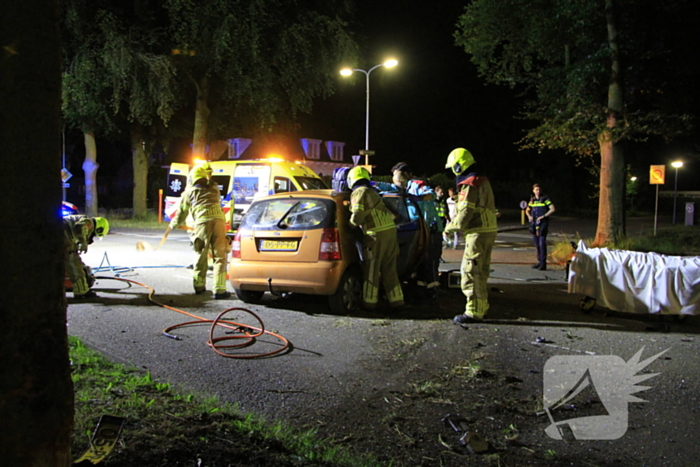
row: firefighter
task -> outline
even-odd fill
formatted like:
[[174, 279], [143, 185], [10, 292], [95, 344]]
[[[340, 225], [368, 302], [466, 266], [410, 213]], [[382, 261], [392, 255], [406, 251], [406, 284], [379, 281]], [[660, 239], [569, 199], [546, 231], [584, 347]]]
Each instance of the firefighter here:
[[351, 199], [351, 224], [361, 228], [363, 232], [362, 252], [363, 278], [363, 304], [366, 309], [374, 309], [378, 303], [379, 283], [381, 279], [391, 307], [395, 309], [404, 306], [404, 299], [397, 271], [397, 259], [399, 252], [399, 247], [394, 219], [394, 215], [387, 209], [379, 194], [370, 185], [370, 174], [364, 167], [354, 167], [348, 173], [347, 177], [348, 187], [352, 190]]
[[224, 213], [221, 207], [220, 192], [217, 184], [211, 180], [212, 170], [208, 163], [194, 167], [191, 178], [192, 182], [182, 194], [178, 210], [169, 225], [170, 230], [186, 223], [187, 216], [191, 213], [194, 220], [194, 227], [192, 235], [192, 245], [194, 250], [199, 256], [193, 268], [193, 285], [195, 294], [202, 294], [206, 289], [206, 276], [208, 269], [208, 253], [212, 253], [213, 261], [214, 285], [213, 290], [215, 299], [227, 299], [231, 294], [226, 289], [226, 278], [228, 242], [226, 232]]
[[496, 209], [493, 192], [489, 180], [477, 172], [473, 155], [465, 148], [458, 148], [449, 153], [445, 167], [452, 170], [456, 177], [458, 192], [457, 213], [445, 229], [447, 233], [459, 232], [463, 234], [465, 245], [461, 268], [461, 288], [466, 298], [466, 308], [463, 314], [455, 316], [454, 323], [459, 325], [482, 320], [489, 309], [487, 283], [490, 271], [491, 254], [497, 233]]
[[73, 297], [77, 299], [97, 297], [96, 293], [90, 289], [86, 272], [86, 267], [81, 258], [79, 253], [86, 253], [89, 245], [93, 243], [95, 237], [102, 238], [108, 234], [109, 226], [107, 219], [100, 217], [91, 218], [84, 215], [71, 215], [63, 218], [64, 232], [64, 259], [66, 272], [72, 284]]

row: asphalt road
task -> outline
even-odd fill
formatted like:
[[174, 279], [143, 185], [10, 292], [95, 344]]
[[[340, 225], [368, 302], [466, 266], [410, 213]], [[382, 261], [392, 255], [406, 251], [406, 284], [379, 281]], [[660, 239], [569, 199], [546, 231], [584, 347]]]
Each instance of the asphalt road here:
[[[683, 322], [655, 317], [609, 313], [599, 308], [587, 316], [577, 308], [581, 297], [567, 293], [564, 270], [537, 271], [530, 268], [535, 251], [525, 230], [509, 230], [499, 234], [490, 282], [492, 308], [487, 321], [466, 331], [451, 323], [451, 317], [462, 311], [453, 305], [460, 302], [460, 294], [452, 288], [441, 291], [446, 299], [430, 303], [416, 301], [400, 316], [362, 313], [352, 316], [330, 315], [321, 297], [266, 297], [261, 305], [249, 306], [237, 300], [214, 301], [210, 292], [198, 296], [192, 293], [190, 265], [193, 259], [186, 234], [175, 231], [161, 249], [138, 251], [135, 244], [140, 241], [156, 247], [162, 233], [114, 229], [105, 240], [93, 243], [83, 260], [96, 269], [98, 299], [76, 303], [69, 292], [68, 332], [113, 359], [151, 372], [153, 377], [205, 395], [211, 395], [267, 417], [305, 426], [336, 416], [339, 407], [361, 404], [366, 393], [401, 388], [411, 376], [406, 373], [385, 374], [380, 361], [399, 343], [414, 339], [419, 329], [425, 338], [415, 352], [417, 361], [445, 363], [458, 360], [462, 350], [483, 342], [495, 364], [509, 368], [524, 381], [523, 390], [542, 400], [549, 359], [559, 356], [617, 356], [627, 363], [642, 349], [641, 361], [666, 350], [637, 374], [659, 373], [641, 384], [650, 388], [635, 395], [649, 402], [624, 404], [623, 412], [629, 415], [626, 432], [620, 439], [568, 442], [552, 439], [543, 432], [531, 433], [545, 449], [566, 450], [584, 459], [593, 451], [610, 451], [611, 465], [697, 465], [696, 456], [700, 451], [699, 318], [693, 316]], [[156, 301], [210, 320], [229, 307], [243, 307], [257, 313], [267, 329], [291, 341], [291, 350], [270, 358], [227, 359], [216, 354], [207, 344], [209, 325], [188, 326], [171, 331], [178, 339], [164, 337], [162, 329], [194, 319], [148, 302], [149, 289], [136, 284], [151, 286]], [[246, 356], [278, 350], [283, 342], [267, 334], [235, 354]], [[562, 234], [592, 236], [590, 224], [561, 220]], [[458, 269], [462, 250], [444, 250], [443, 270]], [[260, 326], [251, 315], [233, 309], [226, 318], [245, 325]], [[613, 462], [615, 458], [638, 460], [633, 464]], [[517, 229], [517, 222], [508, 223]]]

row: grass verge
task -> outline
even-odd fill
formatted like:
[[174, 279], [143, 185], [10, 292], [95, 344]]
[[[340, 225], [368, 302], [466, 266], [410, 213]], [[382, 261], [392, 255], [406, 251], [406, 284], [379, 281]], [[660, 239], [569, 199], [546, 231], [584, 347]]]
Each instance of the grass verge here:
[[[655, 253], [674, 256], [695, 256], [700, 255], [700, 229], [689, 226], [675, 226], [657, 230], [657, 235], [643, 235], [624, 238], [609, 247], [613, 249]], [[581, 238], [563, 237], [555, 242], [552, 247], [550, 257], [552, 262], [559, 264], [566, 264], [574, 252], [570, 242], [578, 243]], [[593, 239], [583, 239], [589, 246]]]
[[149, 210], [145, 219], [136, 219], [132, 218], [132, 211], [129, 209], [113, 209], [100, 214], [107, 218], [110, 223], [110, 228], [128, 228], [165, 230], [169, 224], [165, 221], [161, 222], [158, 221], [158, 215], [154, 210]]
[[312, 431], [300, 432], [278, 423], [269, 424], [255, 415], [239, 413], [236, 408], [213, 399], [203, 399], [190, 394], [183, 395], [168, 384], [153, 380], [150, 375], [109, 361], [74, 337], [69, 337], [70, 353], [75, 391], [75, 425], [72, 449], [75, 458], [87, 449], [89, 439], [100, 416], [104, 414], [125, 417], [126, 423], [119, 443], [104, 463], [107, 467], [144, 465], [153, 466], [265, 466], [377, 466], [383, 465], [371, 458], [358, 458], [324, 440], [318, 439]]

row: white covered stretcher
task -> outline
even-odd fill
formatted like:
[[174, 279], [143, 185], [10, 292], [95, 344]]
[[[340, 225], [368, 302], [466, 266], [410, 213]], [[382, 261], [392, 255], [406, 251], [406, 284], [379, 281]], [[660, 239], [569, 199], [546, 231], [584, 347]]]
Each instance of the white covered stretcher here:
[[580, 241], [570, 267], [567, 292], [581, 294], [596, 300], [599, 305], [615, 311], [639, 313], [682, 315], [693, 315], [700, 314], [700, 257], [682, 257], [603, 248], [587, 248], [583, 241]]

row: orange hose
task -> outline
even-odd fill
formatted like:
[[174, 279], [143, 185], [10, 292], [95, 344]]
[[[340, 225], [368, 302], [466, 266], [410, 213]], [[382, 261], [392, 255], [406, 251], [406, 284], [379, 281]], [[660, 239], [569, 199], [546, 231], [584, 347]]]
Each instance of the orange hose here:
[[[260, 317], [248, 309], [236, 307], [226, 309], [217, 316], [214, 320], [206, 319], [185, 311], [160, 303], [153, 298], [155, 291], [152, 287], [132, 280], [115, 277], [97, 277], [97, 279], [108, 279], [117, 280], [142, 286], [150, 291], [147, 298], [152, 303], [159, 306], [188, 316], [196, 320], [176, 324], [165, 328], [162, 332], [165, 336], [177, 339], [180, 339], [169, 332], [180, 327], [210, 323], [209, 339], [206, 343], [218, 354], [226, 358], [245, 359], [264, 358], [280, 354], [287, 351], [291, 348], [290, 342], [281, 335], [265, 330], [264, 325]], [[264, 353], [243, 355], [227, 353], [222, 349], [239, 349], [253, 345], [257, 339], [265, 334], [277, 338], [281, 343], [279, 349]], [[222, 319], [230, 311], [244, 311], [253, 316], [259, 322], [260, 328]], [[225, 328], [240, 334], [215, 337], [215, 331], [219, 327]], [[223, 341], [246, 339], [244, 343], [233, 344], [219, 344]], [[253, 333], [249, 331], [258, 331]]]

